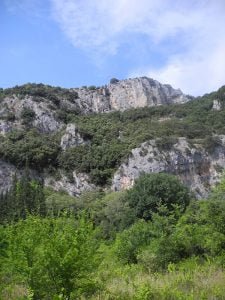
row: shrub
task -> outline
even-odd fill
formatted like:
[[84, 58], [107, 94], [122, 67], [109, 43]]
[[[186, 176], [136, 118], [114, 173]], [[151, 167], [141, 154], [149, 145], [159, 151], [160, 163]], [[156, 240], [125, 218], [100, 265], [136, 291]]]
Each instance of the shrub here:
[[35, 119], [35, 115], [36, 115], [34, 111], [33, 110], [33, 109], [26, 107], [21, 111], [22, 124], [23, 123], [25, 125], [30, 125], [33, 121]]
[[110, 84], [115, 84], [119, 82], [120, 81], [116, 78], [112, 78], [110, 81]]
[[184, 210], [190, 201], [190, 197], [188, 189], [174, 176], [166, 174], [161, 173], [159, 174], [146, 174], [141, 176], [136, 182], [133, 188], [129, 190], [127, 196], [129, 205], [134, 209], [135, 213], [138, 218], [143, 218], [147, 220], [151, 219], [153, 213], [158, 211], [159, 205], [165, 205], [169, 210], [173, 210], [175, 205], [179, 205], [181, 210]]

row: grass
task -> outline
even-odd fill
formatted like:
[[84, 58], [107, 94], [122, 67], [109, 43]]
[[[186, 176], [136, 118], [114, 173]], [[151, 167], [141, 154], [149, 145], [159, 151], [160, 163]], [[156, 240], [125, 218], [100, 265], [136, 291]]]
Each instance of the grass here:
[[177, 267], [172, 265], [168, 267], [168, 271], [164, 273], [148, 273], [140, 267], [136, 265], [115, 268], [112, 272], [105, 270], [100, 276], [102, 280], [102, 283], [105, 282], [103, 290], [91, 298], [93, 300], [112, 300], [116, 299], [123, 300], [199, 300], [214, 300], [225, 299], [225, 274], [224, 270], [215, 264], [205, 263], [204, 265], [196, 264], [193, 259], [186, 262], [182, 265]]

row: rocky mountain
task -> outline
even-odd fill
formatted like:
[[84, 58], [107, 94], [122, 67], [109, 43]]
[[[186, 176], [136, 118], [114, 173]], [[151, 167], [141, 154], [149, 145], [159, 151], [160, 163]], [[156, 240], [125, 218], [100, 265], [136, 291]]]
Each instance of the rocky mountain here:
[[185, 95], [179, 90], [175, 90], [169, 85], [164, 85], [152, 79], [145, 77], [123, 80], [112, 79], [109, 85], [101, 87], [94, 86], [70, 89], [66, 89], [38, 84], [28, 84], [8, 89], [0, 89], [0, 191], [6, 191], [12, 183], [13, 174], [21, 175], [27, 163], [34, 177], [43, 178], [46, 186], [50, 186], [57, 190], [64, 190], [73, 195], [79, 195], [83, 192], [100, 188], [118, 190], [131, 187], [135, 179], [143, 173], [158, 172], [166, 172], [175, 174], [200, 197], [205, 196], [211, 186], [217, 182], [225, 165], [224, 110], [224, 88], [198, 99]]
[[91, 87], [91, 89], [84, 88], [74, 89], [78, 93], [79, 105], [80, 109], [86, 113], [93, 112], [98, 112], [96, 113], [113, 111], [117, 110], [122, 111], [133, 108], [162, 105], [176, 103], [184, 103], [191, 99], [191, 97], [184, 95], [180, 90], [174, 89], [169, 85], [164, 85], [155, 80], [145, 77], [117, 81], [116, 79], [112, 80], [110, 84], [100, 88], [95, 88]]
[[[82, 114], [99, 113], [115, 111], [122, 111], [133, 108], [157, 106], [167, 104], [180, 103], [184, 103], [192, 99], [185, 95], [179, 90], [174, 89], [169, 85], [164, 85], [155, 80], [145, 77], [137, 78], [119, 81], [115, 80], [111, 83], [102, 87], [94, 87], [94, 86], [71, 89], [54, 88], [40, 84], [30, 84], [0, 91], [0, 132], [3, 134], [10, 131], [13, 128], [21, 128], [24, 118], [30, 120], [33, 126], [44, 132], [55, 132], [63, 127], [62, 112], [69, 112], [76, 114]], [[58, 114], [61, 109], [61, 115]]]

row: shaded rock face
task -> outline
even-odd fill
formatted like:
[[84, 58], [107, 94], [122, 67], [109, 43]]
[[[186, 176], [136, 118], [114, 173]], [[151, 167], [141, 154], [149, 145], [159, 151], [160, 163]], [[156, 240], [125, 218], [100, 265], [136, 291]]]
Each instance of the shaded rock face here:
[[189, 144], [185, 138], [179, 138], [177, 143], [170, 149], [166, 150], [167, 151], [158, 149], [154, 140], [149, 141], [142, 144], [141, 147], [133, 149], [131, 154], [127, 162], [122, 164], [114, 175], [113, 180], [112, 189], [116, 191], [131, 188], [136, 180], [142, 173], [157, 173], [164, 172], [176, 175], [180, 178], [182, 182], [186, 185], [195, 193], [198, 198], [207, 197], [210, 187], [214, 186], [219, 180], [221, 169], [225, 167], [225, 140], [224, 136], [220, 136], [221, 142], [221, 146], [217, 147], [214, 152], [210, 154], [200, 147], [196, 146], [194, 147]]
[[70, 124], [67, 125], [64, 135], [61, 138], [61, 140], [60, 145], [63, 150], [66, 150], [67, 148], [74, 147], [81, 145], [87, 144], [89, 142], [85, 140], [81, 137], [81, 136], [76, 127], [75, 124], [70, 123]]
[[0, 161], [0, 192], [4, 192], [3, 193], [9, 190], [12, 184], [13, 178], [14, 175], [16, 171], [16, 167], [13, 165], [5, 162], [1, 160]]
[[89, 177], [87, 174], [81, 173], [76, 173], [76, 171], [75, 170], [72, 174], [72, 178], [69, 178], [62, 173], [61, 172], [61, 177], [58, 181], [52, 177], [46, 177], [44, 182], [45, 186], [48, 186], [52, 188], [56, 191], [60, 191], [61, 190], [66, 191], [69, 195], [74, 196], [79, 196], [81, 193], [91, 191], [96, 189], [95, 185], [90, 183]]
[[[13, 177], [16, 175], [17, 178], [21, 178], [22, 175], [24, 175], [25, 171], [24, 169], [19, 170], [13, 165], [4, 161], [0, 160], [0, 193], [4, 193], [8, 191], [11, 187], [13, 182]], [[40, 174], [39, 174], [34, 170], [29, 170], [29, 175], [33, 178], [40, 180], [41, 178]]]

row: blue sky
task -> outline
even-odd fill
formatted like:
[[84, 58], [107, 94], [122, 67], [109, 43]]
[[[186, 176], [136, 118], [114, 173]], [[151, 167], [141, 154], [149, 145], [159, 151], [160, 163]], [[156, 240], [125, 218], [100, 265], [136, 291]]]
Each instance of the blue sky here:
[[66, 87], [78, 87], [84, 85], [104, 85], [113, 77], [120, 79], [141, 76], [148, 76], [181, 89], [187, 94], [200, 95], [216, 89], [225, 84], [225, 0], [220, 0], [0, 0], [0, 64], [1, 68], [0, 77], [0, 87], [4, 88], [29, 82], [34, 82]]

